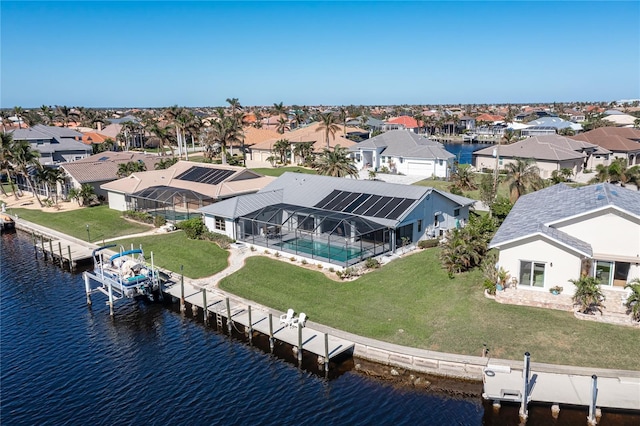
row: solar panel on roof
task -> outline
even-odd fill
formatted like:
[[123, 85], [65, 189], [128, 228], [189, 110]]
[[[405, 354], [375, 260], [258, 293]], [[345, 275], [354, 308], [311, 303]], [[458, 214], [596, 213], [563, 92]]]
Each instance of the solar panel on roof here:
[[235, 173], [235, 171], [231, 170], [202, 167], [194, 166], [177, 176], [176, 179], [181, 180], [213, 185], [217, 185]]
[[341, 199], [339, 203], [335, 206], [333, 210], [338, 211], [342, 211], [356, 199], [362, 194], [360, 193], [347, 193], [346, 196]]
[[403, 212], [413, 204], [416, 200], [410, 199], [403, 199], [392, 211], [385, 216], [385, 218], [394, 220], [398, 218]]
[[324, 209], [327, 204], [332, 200], [340, 193], [343, 191], [337, 190], [333, 190], [331, 193], [315, 205], [314, 207]]
[[351, 213], [362, 204], [370, 197], [371, 197], [371, 194], [360, 194], [358, 198], [356, 199], [350, 204], [341, 211], [348, 213]]
[[326, 204], [323, 208], [327, 210], [335, 210], [335, 206], [339, 203], [347, 196], [348, 196], [349, 192], [341, 191], [335, 196], [335, 197]]
[[366, 211], [374, 204], [382, 198], [381, 196], [373, 195], [363, 203], [360, 207], [356, 208], [353, 212], [355, 214], [361, 215], [362, 214]]
[[404, 200], [405, 199], [401, 198], [393, 197], [384, 207], [374, 214], [375, 217], [379, 217], [384, 218], [388, 214], [394, 209], [396, 208], [398, 204]]
[[380, 197], [380, 200], [373, 205], [372, 204], [371, 208], [364, 212], [363, 215], [369, 216], [373, 216], [375, 217], [379, 210], [383, 208], [392, 198], [393, 197]]

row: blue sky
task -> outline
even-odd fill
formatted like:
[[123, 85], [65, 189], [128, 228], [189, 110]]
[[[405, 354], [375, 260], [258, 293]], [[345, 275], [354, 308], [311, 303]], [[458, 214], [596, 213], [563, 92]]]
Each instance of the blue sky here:
[[98, 106], [212, 106], [225, 104], [225, 98], [238, 97], [243, 105], [301, 104], [368, 104], [508, 103], [610, 100], [640, 98], [640, 1], [579, 2], [438, 2], [432, 1], [400, 2], [98, 2], [14, 2], [1, 0], [0, 107], [51, 105]]

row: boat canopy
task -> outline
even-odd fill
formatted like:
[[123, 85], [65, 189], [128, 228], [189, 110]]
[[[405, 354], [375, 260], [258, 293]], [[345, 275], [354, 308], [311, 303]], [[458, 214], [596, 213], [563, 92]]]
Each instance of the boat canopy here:
[[125, 256], [135, 254], [143, 254], [143, 251], [140, 249], [133, 249], [135, 250], [130, 250], [119, 253], [112, 256], [111, 255], [110, 261], [114, 261], [113, 260], [122, 256]]

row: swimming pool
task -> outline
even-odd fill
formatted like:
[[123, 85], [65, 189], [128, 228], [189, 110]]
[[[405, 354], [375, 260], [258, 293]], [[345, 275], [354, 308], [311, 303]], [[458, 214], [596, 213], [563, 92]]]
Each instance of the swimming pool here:
[[342, 262], [346, 262], [349, 260], [360, 257], [362, 252], [359, 248], [340, 246], [331, 245], [325, 242], [315, 241], [311, 241], [297, 238], [287, 241], [275, 245], [285, 250], [312, 255], [312, 257], [323, 257], [332, 260]]

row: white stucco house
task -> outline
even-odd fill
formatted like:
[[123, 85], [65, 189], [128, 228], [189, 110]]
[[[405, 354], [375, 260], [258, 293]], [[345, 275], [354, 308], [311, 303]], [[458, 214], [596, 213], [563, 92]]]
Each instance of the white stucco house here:
[[388, 253], [423, 239], [440, 236], [448, 229], [463, 225], [468, 219], [473, 200], [428, 187], [385, 183], [385, 182], [293, 173], [287, 172], [256, 193], [236, 197], [203, 207], [199, 210], [204, 216], [204, 223], [210, 231], [227, 235], [233, 239], [273, 251], [279, 251], [288, 257], [292, 254], [316, 262], [324, 262], [333, 266], [348, 267], [367, 258]]
[[447, 151], [442, 144], [407, 130], [391, 130], [350, 147], [356, 166], [360, 169], [370, 168], [379, 171], [385, 168], [391, 172], [412, 176], [448, 178], [455, 159], [455, 155]]
[[489, 247], [499, 249], [499, 265], [518, 280], [518, 289], [529, 289], [533, 291], [547, 291], [558, 284], [572, 295], [576, 288], [568, 281], [586, 274], [596, 277], [604, 289], [621, 290], [627, 283], [640, 275], [640, 192], [605, 183], [576, 188], [560, 184], [523, 196], [518, 200], [490, 243]]

